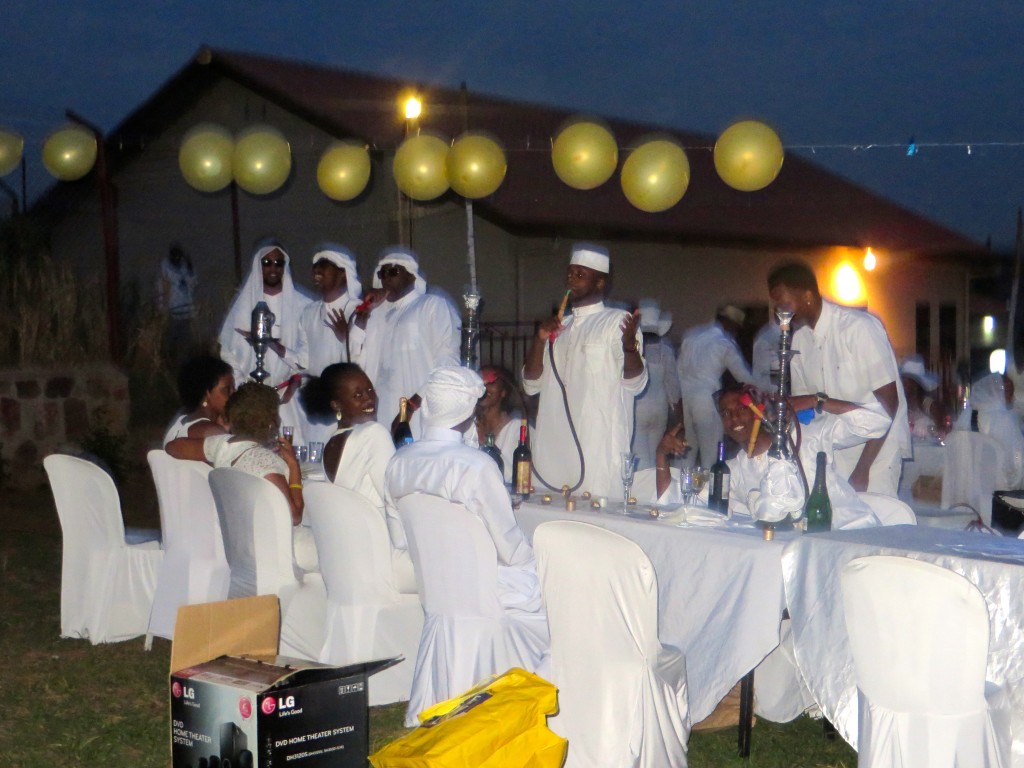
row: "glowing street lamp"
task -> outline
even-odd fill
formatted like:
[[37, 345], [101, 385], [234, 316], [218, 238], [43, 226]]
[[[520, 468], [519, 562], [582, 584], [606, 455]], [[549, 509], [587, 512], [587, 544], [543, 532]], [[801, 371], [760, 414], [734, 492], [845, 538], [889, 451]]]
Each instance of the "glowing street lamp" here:
[[405, 99], [403, 107], [404, 115], [407, 120], [416, 120], [421, 116], [422, 110], [422, 102], [417, 96], [413, 95]]
[[869, 246], [864, 254], [863, 266], [866, 271], [870, 271], [874, 270], [877, 264], [877, 259], [871, 248]]

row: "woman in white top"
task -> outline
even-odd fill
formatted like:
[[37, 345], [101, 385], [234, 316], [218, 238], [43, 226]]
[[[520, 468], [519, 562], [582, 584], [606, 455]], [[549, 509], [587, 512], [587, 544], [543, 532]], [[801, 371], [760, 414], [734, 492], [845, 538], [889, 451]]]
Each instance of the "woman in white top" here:
[[162, 443], [165, 447], [173, 440], [181, 437], [202, 438], [212, 435], [227, 433], [224, 411], [228, 400], [235, 390], [232, 367], [219, 358], [211, 356], [199, 356], [186, 361], [180, 369], [178, 379], [178, 390], [183, 412], [176, 416], [166, 433]]
[[490, 365], [480, 368], [480, 374], [485, 386], [485, 394], [477, 403], [475, 411], [475, 430], [469, 430], [475, 439], [466, 440], [470, 445], [481, 446], [486, 443], [487, 436], [493, 434], [495, 438], [495, 443], [502, 455], [504, 481], [509, 484], [512, 476], [513, 454], [518, 444], [520, 416], [523, 398], [516, 385], [514, 375], [503, 367]]
[[300, 527], [304, 506], [300, 468], [289, 440], [277, 436], [280, 425], [278, 396], [272, 388], [252, 382], [242, 385], [228, 400], [224, 413], [231, 429], [230, 433], [213, 435], [203, 438], [184, 437], [173, 440], [166, 446], [167, 453], [178, 459], [204, 461], [217, 468], [230, 467], [267, 480], [281, 492], [287, 501], [293, 526], [293, 545], [296, 564], [309, 571], [317, 567], [315, 543], [308, 528]]
[[[337, 429], [324, 448], [323, 467], [328, 480], [367, 499], [386, 521], [384, 498], [384, 474], [390, 460], [395, 453], [392, 435], [385, 426], [377, 421], [378, 396], [367, 374], [357, 364], [344, 362], [327, 366], [320, 377], [312, 379], [304, 386], [300, 394], [302, 405], [311, 416], [318, 417], [333, 413], [338, 423]], [[408, 552], [392, 549], [392, 562], [397, 588], [404, 593], [417, 593], [414, 569]]]

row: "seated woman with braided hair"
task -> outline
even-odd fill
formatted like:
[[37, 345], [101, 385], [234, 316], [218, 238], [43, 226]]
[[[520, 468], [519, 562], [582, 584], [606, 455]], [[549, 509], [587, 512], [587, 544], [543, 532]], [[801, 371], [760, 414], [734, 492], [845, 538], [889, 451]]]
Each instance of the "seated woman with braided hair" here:
[[[827, 488], [833, 511], [833, 529], [866, 527], [880, 524], [865, 502], [860, 500], [849, 482], [834, 470], [832, 459], [834, 449], [852, 446], [885, 433], [891, 421], [879, 402], [861, 405], [828, 397], [819, 404], [817, 395], [799, 395], [788, 398], [790, 407], [795, 412], [812, 411], [813, 418], [801, 427], [798, 457], [809, 485], [813, 484], [817, 452], [824, 451], [828, 458], [826, 473]], [[743, 397], [749, 395], [754, 406], [763, 410], [764, 399], [758, 389], [735, 383], [714, 394], [726, 437], [739, 445], [739, 452], [726, 462], [730, 469], [730, 511], [749, 516], [761, 497], [760, 482], [768, 470], [768, 451], [772, 444], [772, 433], [765, 428], [752, 440], [756, 416]], [[686, 444], [673, 428], [664, 435], [656, 451], [656, 467], [667, 467], [669, 456], [685, 450]], [[657, 494], [667, 500], [674, 494], [668, 471], [656, 471]]]
[[300, 468], [289, 440], [278, 435], [280, 425], [278, 396], [272, 388], [250, 381], [239, 387], [227, 401], [225, 416], [231, 433], [198, 438], [187, 437], [174, 439], [165, 448], [173, 458], [206, 462], [216, 468], [230, 467], [269, 481], [282, 493], [287, 501], [293, 526], [293, 547], [296, 564], [306, 570], [315, 570], [319, 565], [311, 530], [301, 525], [304, 506]]

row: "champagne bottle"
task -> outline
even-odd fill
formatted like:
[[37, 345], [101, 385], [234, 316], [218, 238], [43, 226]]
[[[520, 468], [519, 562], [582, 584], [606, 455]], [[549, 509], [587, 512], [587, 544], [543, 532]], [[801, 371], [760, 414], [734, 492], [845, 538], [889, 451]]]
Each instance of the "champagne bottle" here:
[[497, 464], [500, 472], [504, 474], [504, 464], [500, 449], [495, 445], [495, 435], [492, 433], [487, 433], [485, 440], [485, 444], [481, 446], [481, 450], [491, 457]]
[[816, 468], [814, 484], [805, 506], [806, 531], [811, 533], [831, 530], [832, 518], [832, 510], [826, 486], [826, 466], [827, 460], [825, 452], [818, 452], [816, 459]]
[[519, 443], [513, 454], [513, 491], [524, 501], [528, 499], [532, 490], [532, 453], [528, 444], [528, 428], [527, 421], [524, 417], [521, 422]]
[[723, 514], [728, 514], [731, 474], [724, 457], [725, 453], [725, 441], [719, 441], [717, 447], [717, 459], [710, 469], [710, 478], [711, 486], [708, 499], [708, 507]]
[[400, 409], [399, 420], [395, 427], [393, 434], [393, 441], [397, 449], [413, 442], [413, 437], [408, 420], [408, 400], [404, 397], [400, 397]]

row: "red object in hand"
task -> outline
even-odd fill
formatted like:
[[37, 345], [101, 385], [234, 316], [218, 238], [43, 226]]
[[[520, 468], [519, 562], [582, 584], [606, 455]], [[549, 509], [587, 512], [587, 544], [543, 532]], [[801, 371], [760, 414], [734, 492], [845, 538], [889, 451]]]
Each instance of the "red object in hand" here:
[[297, 384], [301, 383], [302, 376], [298, 373], [292, 375], [282, 382], [275, 388], [279, 390], [284, 389], [293, 383], [297, 385]]
[[371, 297], [367, 297], [355, 308], [354, 313], [357, 314], [362, 314], [369, 310], [373, 302]]

